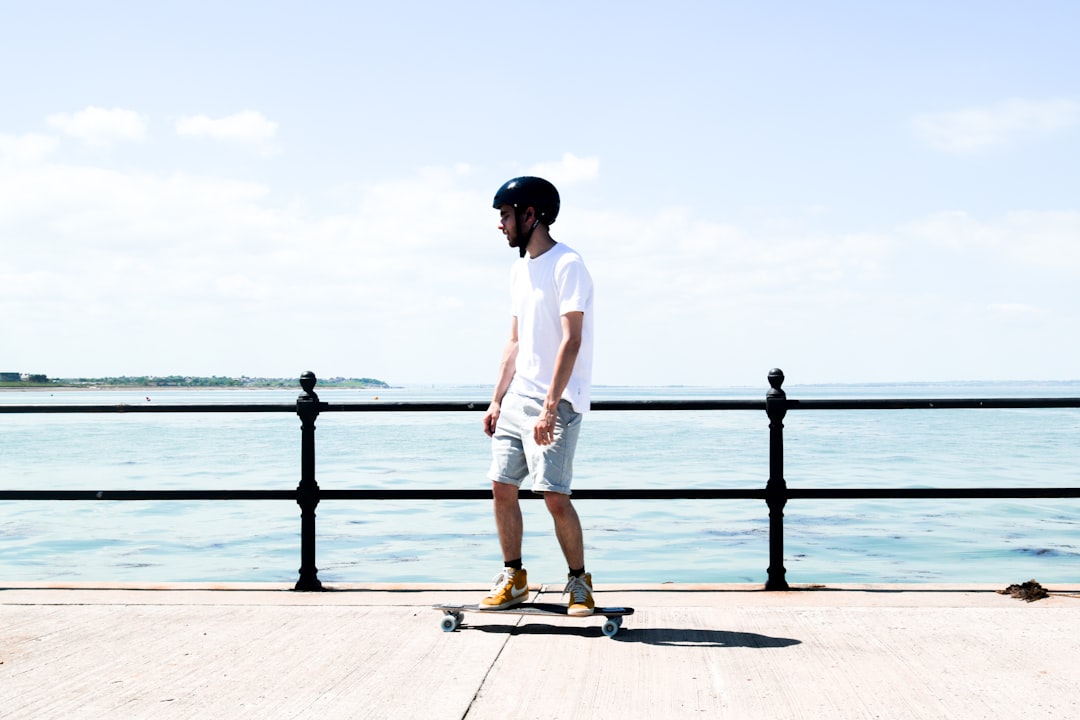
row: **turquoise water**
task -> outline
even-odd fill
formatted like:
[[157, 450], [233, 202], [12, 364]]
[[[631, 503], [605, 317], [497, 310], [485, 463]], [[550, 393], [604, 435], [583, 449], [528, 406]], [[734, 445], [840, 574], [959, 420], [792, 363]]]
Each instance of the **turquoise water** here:
[[[789, 582], [1068, 582], [1080, 580], [1080, 499], [1062, 500], [791, 500], [786, 507], [785, 565]], [[289, 501], [109, 502], [0, 502], [0, 581], [295, 581], [299, 562], [299, 509]], [[871, 487], [1080, 486], [1080, 409], [980, 410], [790, 411], [785, 420], [785, 476], [789, 487]], [[0, 489], [292, 489], [299, 482], [299, 419], [292, 413], [249, 414], [0, 414]], [[763, 501], [579, 501], [590, 567], [598, 582], [764, 582], [768, 563], [768, 512]], [[761, 411], [645, 412], [602, 411], [586, 417], [576, 465], [575, 488], [763, 487], [768, 477], [768, 420]], [[489, 503], [474, 501], [324, 501], [318, 508], [318, 568], [323, 582], [402, 581], [486, 581], [501, 565]], [[488, 442], [480, 427], [481, 413], [325, 413], [317, 421], [317, 475], [321, 488], [487, 488]], [[224, 403], [292, 403], [299, 390], [0, 391], [0, 404], [145, 404]], [[1080, 382], [787, 387], [790, 398], [1078, 397]], [[542, 502], [526, 502], [525, 558], [532, 579], [556, 583], [566, 572]], [[323, 390], [319, 397], [330, 402], [465, 400], [484, 404], [489, 388], [426, 388], [383, 390]], [[766, 388], [600, 388], [599, 399], [762, 398]]]

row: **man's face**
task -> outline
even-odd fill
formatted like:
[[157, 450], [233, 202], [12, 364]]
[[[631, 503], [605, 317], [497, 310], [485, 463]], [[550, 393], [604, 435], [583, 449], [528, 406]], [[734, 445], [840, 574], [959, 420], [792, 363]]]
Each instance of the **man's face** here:
[[511, 248], [518, 247], [518, 232], [514, 208], [510, 205], [503, 205], [499, 207], [500, 217], [499, 229], [506, 237]]

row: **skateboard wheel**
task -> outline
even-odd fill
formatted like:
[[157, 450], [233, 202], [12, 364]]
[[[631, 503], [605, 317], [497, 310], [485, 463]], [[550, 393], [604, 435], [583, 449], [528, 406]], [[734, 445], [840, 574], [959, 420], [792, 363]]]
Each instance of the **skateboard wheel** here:
[[445, 614], [441, 621], [441, 627], [444, 632], [453, 632], [457, 627], [460, 621], [458, 616], [451, 614]]
[[614, 637], [618, 631], [620, 624], [613, 619], [608, 619], [603, 623], [602, 630], [603, 634], [608, 637]]

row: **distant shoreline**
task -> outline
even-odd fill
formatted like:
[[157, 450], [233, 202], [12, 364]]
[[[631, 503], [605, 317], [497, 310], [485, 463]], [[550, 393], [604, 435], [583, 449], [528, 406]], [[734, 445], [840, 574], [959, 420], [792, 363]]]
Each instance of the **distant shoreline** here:
[[[293, 389], [302, 390], [298, 382], [295, 386], [279, 385], [210, 386], [170, 386], [148, 385], [57, 385], [53, 386], [37, 385], [21, 387], [17, 386], [0, 386], [0, 392], [37, 392], [46, 391], [51, 392], [58, 391], [63, 392], [95, 390], [112, 391], [121, 390], [144, 391], [196, 391], [219, 390], [254, 391], [272, 389], [279, 389], [288, 390]], [[343, 386], [330, 386], [361, 390], [377, 390], [390, 389], [391, 386]]]
[[[163, 382], [143, 381], [142, 377], [131, 382], [85, 381], [59, 380], [54, 383], [39, 383], [21, 382], [0, 383], [0, 391], [44, 391], [107, 390], [137, 390], [141, 391], [182, 390], [198, 390], [202, 391], [219, 389], [240, 390], [297, 389], [301, 388], [299, 379], [276, 379], [192, 378], [190, 382], [167, 381]], [[366, 390], [385, 390], [394, 387], [382, 381], [366, 378], [333, 378], [318, 381], [318, 387], [322, 389], [333, 388]]]
[[[190, 384], [141, 384], [74, 382], [40, 383], [20, 382], [0, 383], [0, 392], [110, 391], [127, 390], [146, 392], [152, 391], [265, 390], [275, 389], [302, 390], [298, 379], [269, 379], [252, 381], [241, 384], [202, 385]], [[910, 387], [936, 388], [1005, 387], [1027, 386], [1032, 388], [1058, 386], [1080, 387], [1080, 379], [1058, 380], [993, 380], [866, 382], [840, 383], [803, 383], [790, 386], [784, 389], [812, 390], [820, 392], [832, 389], [845, 390], [856, 388], [869, 390]], [[382, 381], [363, 382], [359, 379], [319, 378], [316, 387], [317, 391], [333, 389], [380, 391], [421, 387], [435, 387], [436, 384], [391, 385]], [[758, 391], [759, 386], [661, 385], [650, 384], [633, 386], [594, 384], [594, 390], [600, 392], [623, 389], [688, 391], [721, 389], [725, 390]], [[447, 388], [482, 388], [487, 391], [491, 385], [471, 383], [458, 384], [449, 383], [439, 386]]]

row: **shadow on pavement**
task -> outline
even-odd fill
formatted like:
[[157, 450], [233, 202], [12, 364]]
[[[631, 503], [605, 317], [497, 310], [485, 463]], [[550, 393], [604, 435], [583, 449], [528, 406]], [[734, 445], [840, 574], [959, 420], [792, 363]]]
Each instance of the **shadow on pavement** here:
[[636, 642], [659, 646], [690, 647], [769, 648], [783, 648], [801, 644], [800, 640], [767, 636], [754, 633], [733, 631], [663, 628], [633, 628], [619, 631], [613, 639], [622, 642]]
[[[784, 648], [800, 644], [801, 640], [766, 636], [754, 633], [714, 630], [662, 628], [623, 628], [611, 639], [618, 642], [647, 644], [659, 646], [682, 647], [733, 647], [766, 649], [771, 648]], [[532, 635], [554, 635], [592, 637], [603, 637], [600, 626], [567, 626], [531, 622], [523, 625], [463, 625], [459, 630], [504, 634], [515, 636]]]

